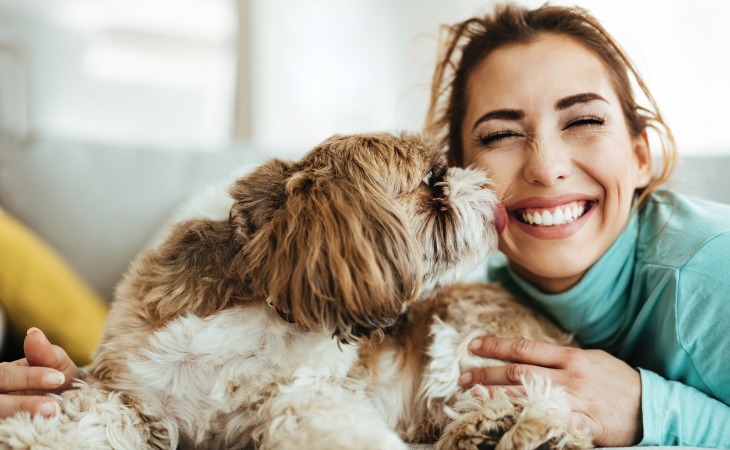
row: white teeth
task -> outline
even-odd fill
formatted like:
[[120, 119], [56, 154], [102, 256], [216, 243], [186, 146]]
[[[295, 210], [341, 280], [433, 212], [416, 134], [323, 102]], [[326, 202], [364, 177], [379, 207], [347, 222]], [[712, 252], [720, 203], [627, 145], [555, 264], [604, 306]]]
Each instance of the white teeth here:
[[574, 217], [570, 209], [566, 207], [564, 210], [564, 217], [566, 222], [570, 222], [572, 221]]
[[554, 224], [552, 214], [548, 211], [543, 211], [542, 216], [542, 223], [543, 225], [550, 226]]
[[565, 223], [565, 219], [564, 214], [562, 209], [557, 209], [553, 215], [553, 225], [557, 225]]
[[533, 225], [556, 226], [572, 222], [580, 218], [585, 213], [585, 204], [582, 202], [576, 202], [569, 205], [556, 208], [554, 211], [548, 210], [537, 211], [533, 210], [531, 212], [523, 211], [522, 216], [523, 222]]

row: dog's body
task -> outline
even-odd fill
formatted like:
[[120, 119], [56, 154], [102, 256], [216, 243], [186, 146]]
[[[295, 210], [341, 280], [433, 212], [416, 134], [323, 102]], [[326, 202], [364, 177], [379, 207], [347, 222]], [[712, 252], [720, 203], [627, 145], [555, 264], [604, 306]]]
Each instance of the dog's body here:
[[482, 392], [482, 399], [460, 390], [457, 381], [460, 370], [495, 362], [476, 359], [466, 348], [468, 341], [482, 334], [539, 339], [559, 344], [570, 344], [570, 337], [493, 285], [449, 284], [480, 261], [497, 243], [498, 202], [479, 170], [447, 169], [442, 153], [415, 136], [369, 135], [331, 138], [296, 164], [274, 160], [235, 182], [228, 190], [204, 203], [208, 210], [176, 225], [159, 245], [138, 257], [119, 286], [100, 346], [81, 386], [58, 397], [63, 414], [50, 420], [19, 415], [0, 423], [0, 448], [118, 448], [405, 449], [404, 441], [434, 442], [443, 430], [440, 448], [535, 448], [546, 443], [552, 448], [585, 448], [591, 440], [569, 426], [563, 393], [540, 380], [527, 384], [527, 395], [514, 398]]

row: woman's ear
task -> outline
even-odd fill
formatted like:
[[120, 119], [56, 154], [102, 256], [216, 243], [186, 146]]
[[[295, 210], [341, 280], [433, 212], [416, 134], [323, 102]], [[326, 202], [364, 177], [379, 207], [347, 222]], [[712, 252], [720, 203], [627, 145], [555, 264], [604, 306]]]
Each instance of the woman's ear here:
[[651, 154], [647, 131], [645, 128], [641, 133], [632, 139], [634, 168], [635, 170], [635, 188], [638, 189], [645, 187], [651, 182], [653, 175], [653, 171]]

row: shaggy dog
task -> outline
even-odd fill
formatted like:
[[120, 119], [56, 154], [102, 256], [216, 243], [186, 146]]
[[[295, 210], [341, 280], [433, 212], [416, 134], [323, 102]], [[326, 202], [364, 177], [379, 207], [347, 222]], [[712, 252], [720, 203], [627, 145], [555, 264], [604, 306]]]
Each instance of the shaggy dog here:
[[132, 264], [116, 292], [102, 341], [86, 374], [75, 389], [57, 396], [62, 413], [50, 419], [19, 414], [0, 423], [0, 447], [44, 449], [247, 448], [272, 449], [406, 449], [404, 442], [438, 442], [439, 448], [584, 448], [591, 445], [588, 436], [569, 427], [564, 392], [539, 379], [526, 382], [524, 394], [462, 392], [456, 383], [461, 370], [488, 363], [469, 354], [466, 344], [477, 335], [520, 336], [566, 345], [571, 338], [493, 285], [449, 284], [477, 264], [496, 244], [498, 226], [505, 216], [482, 171], [447, 167], [444, 153], [415, 135], [372, 134], [330, 138], [297, 162], [272, 160], [202, 203], [207, 210], [173, 226], [159, 245], [141, 254]]

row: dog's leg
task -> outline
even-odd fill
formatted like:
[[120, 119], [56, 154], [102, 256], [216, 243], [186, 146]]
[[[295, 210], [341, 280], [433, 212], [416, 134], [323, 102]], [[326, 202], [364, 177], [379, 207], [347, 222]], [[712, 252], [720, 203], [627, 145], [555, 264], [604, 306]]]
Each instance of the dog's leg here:
[[485, 388], [477, 387], [480, 391], [478, 396], [474, 395], [473, 391], [467, 391], [459, 394], [453, 406], [444, 408], [445, 413], [452, 421], [444, 428], [441, 436], [436, 445], [436, 450], [448, 450], [452, 449], [465, 450], [482, 450], [495, 448], [502, 437], [514, 424], [519, 413], [517, 407], [510, 399], [504, 390], [497, 390], [492, 396]]
[[145, 428], [140, 415], [132, 408], [125, 404], [118, 394], [109, 393], [82, 382], [77, 382], [76, 388], [65, 392], [60, 396], [54, 396], [59, 403], [60, 413], [50, 419], [39, 416], [30, 417], [27, 413], [20, 413], [10, 418], [0, 421], [0, 449], [66, 450], [103, 449], [151, 449], [149, 432]]
[[407, 447], [394, 431], [389, 429], [376, 409], [363, 392], [330, 385], [313, 389], [309, 386], [303, 386], [271, 399], [266, 406], [268, 419], [254, 435], [258, 440], [260, 450], [320, 449], [365, 450], [406, 450]]
[[550, 380], [539, 377], [535, 377], [527, 381], [523, 380], [525, 394], [513, 397], [513, 401], [520, 412], [513, 426], [504, 434], [496, 449], [530, 449], [559, 450], [580, 450], [593, 448], [592, 442], [587, 431], [576, 428], [569, 420], [570, 407], [565, 398], [563, 388], [552, 386]]

